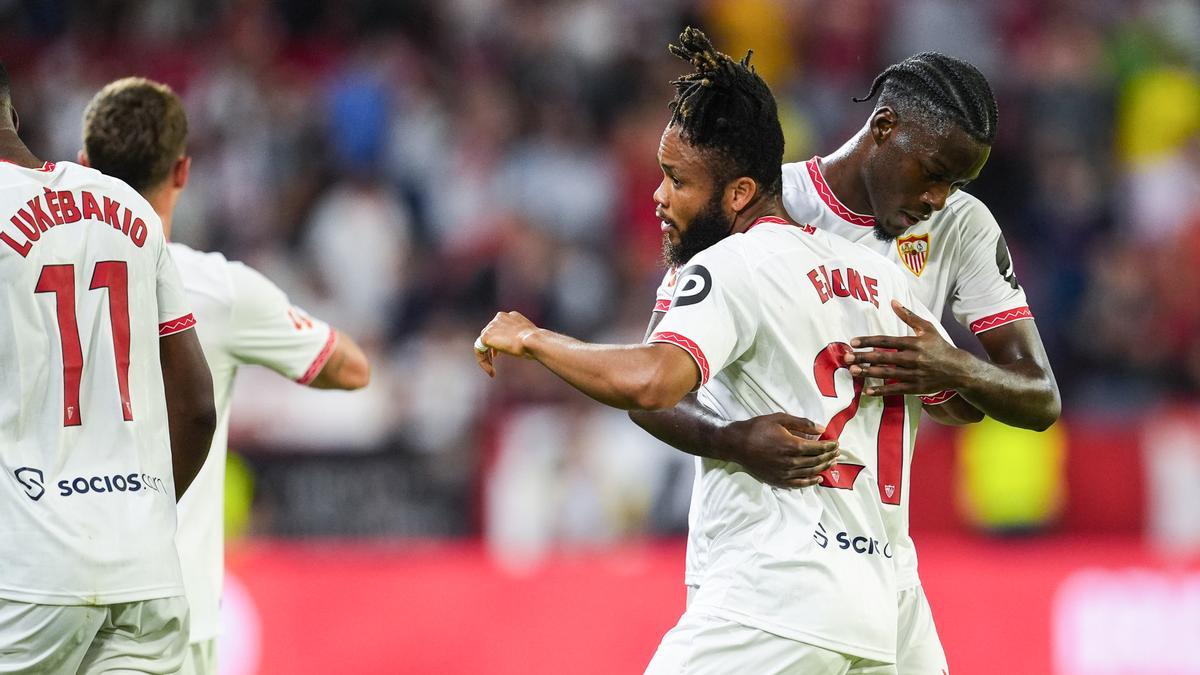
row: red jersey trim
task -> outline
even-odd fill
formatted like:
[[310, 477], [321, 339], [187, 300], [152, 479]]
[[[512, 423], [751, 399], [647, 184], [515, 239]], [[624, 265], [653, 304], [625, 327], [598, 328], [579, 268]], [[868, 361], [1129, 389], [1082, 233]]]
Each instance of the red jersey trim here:
[[710, 376], [710, 369], [708, 361], [700, 348], [696, 343], [685, 336], [672, 332], [660, 332], [653, 334], [646, 343], [670, 343], [682, 348], [689, 353], [696, 362], [700, 370], [701, 376], [701, 385], [705, 384]]
[[1000, 312], [978, 319], [970, 324], [970, 330], [976, 334], [999, 327], [1018, 320], [1029, 319], [1033, 319], [1033, 316], [1028, 306], [1020, 307]]
[[[41, 167], [36, 169], [30, 169], [33, 170], [43, 172], [52, 172], [55, 168], [55, 163], [47, 161], [45, 161]], [[10, 161], [11, 160], [0, 159], [0, 163], [11, 164], [20, 168], [28, 168], [26, 167], [22, 167], [14, 162]]]
[[948, 401], [957, 396], [957, 391], [950, 389], [930, 395], [924, 395], [920, 396], [921, 402], [925, 405], [939, 405]]
[[170, 321], [160, 323], [158, 333], [160, 338], [178, 333], [193, 327], [197, 324], [193, 314], [190, 313], [186, 315]]
[[668, 299], [657, 299], [653, 311], [656, 312], [666, 312], [670, 308], [672, 300]]
[[774, 216], [764, 216], [755, 220], [744, 232], [748, 232], [752, 229], [760, 224], [767, 223], [790, 225], [788, 221], [780, 217]]
[[874, 226], [875, 222], [874, 217], [858, 214], [851, 211], [840, 202], [829, 187], [822, 174], [816, 156], [805, 163], [807, 169], [811, 179], [819, 195], [828, 208], [845, 221], [854, 225], [868, 227]]
[[317, 377], [332, 355], [337, 339], [337, 330], [331, 327], [329, 336], [322, 348], [303, 375], [295, 381], [298, 383], [307, 386]]

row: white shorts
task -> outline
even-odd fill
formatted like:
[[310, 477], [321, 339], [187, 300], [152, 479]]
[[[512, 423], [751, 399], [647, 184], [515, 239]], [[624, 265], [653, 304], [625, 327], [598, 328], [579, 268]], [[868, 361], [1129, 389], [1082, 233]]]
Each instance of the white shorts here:
[[851, 656], [782, 637], [737, 623], [688, 610], [684, 613], [677, 624], [665, 636], [646, 670], [646, 675], [727, 675], [731, 673], [752, 673], [759, 675], [894, 675], [896, 666]]
[[217, 675], [217, 637], [212, 639], [192, 643], [188, 645], [181, 669], [178, 671], [178, 675]]
[[897, 675], [948, 675], [949, 671], [946, 656], [935, 627], [930, 606], [923, 591], [922, 586], [918, 586], [898, 592], [898, 612], [899, 616], [897, 652]]
[[99, 606], [43, 605], [0, 599], [0, 674], [54, 674], [132, 672], [160, 675], [169, 675], [179, 670], [187, 643], [188, 625], [188, 607], [184, 596]]

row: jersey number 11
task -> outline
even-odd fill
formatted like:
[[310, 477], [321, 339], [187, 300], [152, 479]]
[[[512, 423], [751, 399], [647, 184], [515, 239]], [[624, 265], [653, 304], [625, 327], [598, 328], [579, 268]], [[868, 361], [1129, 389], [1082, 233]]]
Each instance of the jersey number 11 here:
[[[76, 318], [74, 265], [61, 264], [43, 266], [34, 293], [53, 293], [63, 361], [64, 407], [64, 426], [79, 426], [83, 420], [79, 406], [81, 376], [84, 362]], [[133, 421], [129, 390], [130, 342], [127, 263], [123, 261], [102, 261], [96, 263], [89, 290], [106, 288], [108, 292], [111, 332], [113, 337], [117, 379], [123, 417], [124, 421]]]

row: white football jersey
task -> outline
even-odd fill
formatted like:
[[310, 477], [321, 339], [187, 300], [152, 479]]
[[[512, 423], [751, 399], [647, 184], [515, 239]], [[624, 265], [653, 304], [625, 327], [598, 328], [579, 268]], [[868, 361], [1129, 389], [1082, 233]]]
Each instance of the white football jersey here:
[[1025, 295], [1015, 276], [1009, 251], [997, 221], [983, 202], [960, 189], [950, 196], [943, 209], [933, 213], [930, 219], [917, 223], [893, 242], [878, 241], [873, 234], [874, 217], [853, 213], [843, 205], [831, 191], [822, 175], [819, 158], [782, 166], [784, 206], [794, 221], [809, 224], [863, 245], [887, 258], [903, 271], [914, 288], [916, 296], [940, 319], [948, 306], [957, 321], [976, 334], [1019, 320], [1032, 318]]
[[220, 253], [201, 253], [179, 243], [171, 243], [170, 248], [198, 323], [197, 331], [212, 373], [218, 422], [206, 463], [179, 504], [179, 525], [176, 537], [191, 614], [190, 637], [191, 643], [215, 638], [219, 631], [219, 612], [224, 566], [224, 491], [231, 394], [238, 366], [249, 364], [262, 365], [302, 384], [308, 384], [319, 374], [335, 348], [337, 334], [331, 327], [292, 305], [283, 291], [259, 272], [241, 263], [229, 261]]
[[0, 461], [6, 487], [0, 494], [0, 598], [43, 604], [110, 604], [181, 595], [183, 591], [174, 540], [177, 511], [158, 338], [189, 328], [195, 323], [164, 239], [161, 223], [147, 201], [124, 183], [77, 164], [62, 162], [36, 170], [0, 163], [0, 420]]
[[[1007, 246], [996, 220], [980, 200], [960, 190], [949, 197], [945, 207], [892, 242], [881, 242], [873, 236], [873, 217], [852, 212], [837, 199], [823, 177], [818, 158], [782, 166], [784, 206], [794, 220], [843, 237], [867, 247], [891, 260], [906, 276], [917, 298], [940, 320], [948, 306], [959, 323], [977, 334], [1015, 321], [1032, 318], [1023, 289], [1018, 285]], [[901, 590], [919, 585], [915, 547], [907, 534], [896, 546], [898, 584]], [[669, 269], [657, 291], [655, 311], [665, 311], [674, 292], [677, 271]], [[685, 584], [697, 585], [702, 557], [689, 537]], [[948, 400], [947, 395], [926, 397], [925, 402], [934, 404]], [[693, 507], [688, 520], [693, 521], [700, 516]]]
[[691, 608], [831, 650], [883, 661], [894, 661], [897, 624], [895, 542], [907, 532], [908, 472], [921, 403], [917, 397], [859, 397], [862, 381], [854, 381], [842, 360], [853, 337], [874, 334], [911, 335], [913, 331], [896, 316], [889, 303], [894, 297], [925, 318], [932, 319], [893, 264], [865, 248], [808, 226], [793, 226], [778, 218], [763, 218], [744, 233], [733, 235], [694, 257], [680, 272], [671, 305], [648, 341], [673, 343], [691, 353], [701, 372], [700, 402], [733, 421], [782, 411], [826, 424], [826, 438], [838, 438], [842, 454], [823, 486], [791, 490], [773, 489], [750, 476], [738, 464], [706, 459], [700, 460], [689, 539], [704, 559]]

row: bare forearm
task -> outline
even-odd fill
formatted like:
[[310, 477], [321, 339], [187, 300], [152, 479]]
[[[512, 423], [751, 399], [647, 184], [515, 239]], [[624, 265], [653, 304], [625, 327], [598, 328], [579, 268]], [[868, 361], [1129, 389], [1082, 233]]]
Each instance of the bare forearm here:
[[211, 375], [195, 332], [190, 330], [160, 339], [160, 353], [170, 440], [173, 474], [177, 500], [183, 495], [201, 469], [209, 451], [217, 419], [214, 402]]
[[523, 339], [526, 353], [569, 384], [590, 397], [609, 406], [627, 410], [664, 408], [672, 405], [688, 391], [687, 387], [672, 386], [658, 370], [661, 362], [653, 355], [656, 349], [675, 349], [664, 345], [600, 345], [585, 343], [570, 337], [542, 329], [535, 329]]
[[318, 375], [308, 386], [315, 388], [326, 389], [355, 390], [366, 386], [370, 379], [370, 367], [367, 357], [359, 346], [345, 332], [338, 332], [336, 338], [337, 342], [335, 350]]
[[697, 456], [721, 460], [727, 459], [722, 450], [722, 433], [729, 423], [702, 406], [694, 394], [689, 394], [673, 408], [656, 411], [631, 411], [629, 415], [634, 423], [661, 441], [679, 450]]
[[1009, 364], [995, 364], [970, 356], [971, 361], [961, 382], [954, 387], [964, 399], [986, 415], [1011, 426], [1043, 431], [1056, 421], [1062, 409], [1057, 386], [1048, 366], [1042, 366], [1032, 358], [1025, 358]]

